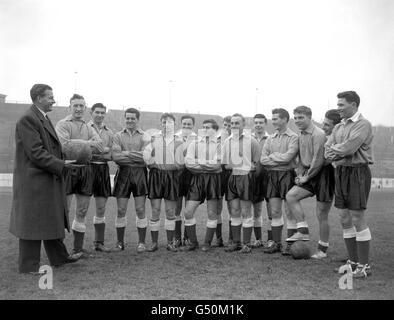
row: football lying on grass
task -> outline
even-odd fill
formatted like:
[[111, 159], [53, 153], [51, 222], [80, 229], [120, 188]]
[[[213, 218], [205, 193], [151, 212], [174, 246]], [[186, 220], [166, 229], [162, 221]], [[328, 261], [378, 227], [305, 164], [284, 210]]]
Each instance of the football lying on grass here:
[[290, 250], [291, 254], [294, 259], [308, 259], [311, 257], [311, 253], [310, 249], [308, 245], [305, 241], [296, 241], [291, 245]]

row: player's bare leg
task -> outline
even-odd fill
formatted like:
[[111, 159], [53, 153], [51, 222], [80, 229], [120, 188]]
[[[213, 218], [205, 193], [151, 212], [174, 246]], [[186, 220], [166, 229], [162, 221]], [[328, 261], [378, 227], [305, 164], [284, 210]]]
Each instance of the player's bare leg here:
[[371, 233], [366, 222], [365, 217], [365, 210], [349, 210], [352, 220], [354, 226], [356, 230], [356, 241], [357, 249], [358, 263], [357, 268], [353, 276], [356, 278], [364, 278], [371, 274], [369, 262], [369, 252], [371, 237]]
[[251, 251], [250, 243], [251, 241], [251, 237], [253, 230], [254, 223], [252, 211], [252, 202], [250, 201], [240, 200], [241, 213], [242, 221], [243, 244], [241, 251], [239, 252], [243, 253], [250, 253]]
[[[179, 197], [176, 204], [175, 219], [175, 246], [178, 247], [182, 245], [182, 216], [181, 216], [183, 204], [183, 197]], [[187, 238], [186, 235], [184, 235], [185, 239]]]
[[94, 246], [96, 251], [107, 252], [111, 251], [110, 250], [104, 246], [105, 234], [105, 214], [107, 199], [106, 197], [95, 197], [96, 210], [96, 214], [93, 219], [93, 222], [95, 230], [95, 237]]
[[146, 251], [153, 252], [157, 250], [158, 250], [158, 238], [160, 226], [160, 222], [161, 204], [162, 199], [150, 199], [151, 207], [151, 217], [149, 223], [151, 234], [151, 246]]
[[72, 228], [74, 236], [74, 247], [73, 251], [76, 253], [83, 251], [83, 247], [84, 237], [86, 230], [86, 215], [89, 207], [90, 201], [90, 196], [81, 195], [76, 193], [76, 212], [74, 220], [72, 224]]
[[200, 201], [187, 200], [184, 212], [185, 220], [185, 235], [189, 240], [187, 244], [180, 250], [185, 251], [192, 251], [198, 248], [198, 243], [196, 229], [196, 220], [194, 216], [196, 210], [200, 204]]
[[148, 221], [145, 215], [145, 209], [146, 197], [144, 196], [140, 196], [138, 197], [134, 197], [134, 204], [136, 212], [136, 223], [138, 234], [138, 238], [137, 253], [141, 253], [146, 251], [145, 241], [146, 237], [146, 232], [148, 224]]
[[[229, 217], [228, 227], [229, 233], [228, 245], [231, 245], [233, 241], [232, 231], [231, 226], [231, 221], [230, 206], [230, 202], [228, 201], [226, 201]], [[223, 203], [224, 199], [222, 199], [218, 201], [218, 217], [220, 214], [220, 217], [222, 217]], [[222, 239], [222, 242], [217, 244], [212, 245], [214, 246], [218, 246], [219, 247], [224, 246], [223, 241]], [[220, 235], [222, 232], [222, 225], [219, 226], [219, 222], [218, 221], [218, 225], [217, 229], [220, 228]], [[216, 234], [216, 235], [218, 239], [218, 230]], [[223, 220], [221, 219], [220, 219], [221, 221]], [[219, 217], [218, 218], [219, 221]]]
[[176, 252], [179, 250], [175, 247], [174, 243], [175, 229], [175, 213], [176, 209], [177, 201], [173, 201], [164, 199], [165, 205], [165, 211], [166, 217], [165, 222], [165, 226], [167, 237], [167, 250], [172, 252]]
[[286, 201], [289, 207], [291, 213], [295, 219], [297, 223], [297, 231], [290, 235], [288, 234], [287, 242], [292, 242], [300, 240], [307, 241], [309, 240], [309, 230], [308, 225], [305, 218], [305, 214], [300, 201], [308, 197], [311, 197], [313, 194], [307, 190], [297, 186], [295, 186], [286, 194]]
[[273, 245], [264, 249], [265, 254], [266, 253], [272, 253], [281, 252], [282, 243], [281, 245], [281, 243], [283, 226], [284, 225], [284, 221], [282, 213], [282, 199], [280, 198], [271, 198], [269, 199], [272, 216], [272, 225], [271, 223], [272, 229]]
[[241, 209], [240, 199], [237, 198], [230, 201], [229, 202], [230, 209], [231, 223], [231, 228], [233, 239], [233, 240], [232, 244], [228, 246], [224, 251], [231, 252], [242, 249], [241, 248], [241, 230], [242, 226]]
[[262, 246], [263, 245], [262, 238], [262, 213], [263, 201], [257, 203], [253, 203], [253, 216], [254, 224], [253, 231], [254, 229], [255, 240], [251, 245], [252, 248], [258, 248]]
[[206, 232], [204, 243], [202, 249], [202, 251], [209, 251], [211, 247], [211, 244], [217, 227], [218, 207], [218, 202], [222, 200], [212, 199], [211, 200], [207, 200], [207, 214], [208, 216]]
[[115, 225], [117, 236], [117, 243], [115, 247], [112, 251], [123, 251], [125, 246], [124, 241], [125, 230], [127, 225], [127, 217], [126, 217], [129, 198], [118, 198], [116, 199], [117, 203], [117, 216], [115, 220]]
[[329, 245], [329, 230], [328, 215], [333, 201], [327, 202], [323, 202], [317, 201], [316, 206], [316, 211], [317, 217], [319, 224], [319, 239], [317, 251], [311, 258], [319, 259], [327, 257], [327, 252]]

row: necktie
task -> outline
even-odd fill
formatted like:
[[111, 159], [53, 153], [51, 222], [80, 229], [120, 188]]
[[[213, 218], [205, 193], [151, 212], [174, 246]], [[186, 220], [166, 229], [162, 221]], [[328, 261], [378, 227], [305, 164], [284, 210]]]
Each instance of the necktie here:
[[209, 137], [206, 137], [206, 160], [208, 163], [209, 159]]

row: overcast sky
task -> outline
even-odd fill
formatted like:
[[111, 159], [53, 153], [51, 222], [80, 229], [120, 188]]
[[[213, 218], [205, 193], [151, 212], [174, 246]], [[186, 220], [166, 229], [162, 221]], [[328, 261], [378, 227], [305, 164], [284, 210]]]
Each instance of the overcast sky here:
[[46, 83], [52, 86], [59, 105], [67, 105], [69, 97], [76, 91], [85, 96], [88, 106], [101, 101], [111, 109], [121, 109], [125, 107], [138, 107], [142, 110], [210, 113], [222, 116], [238, 112], [250, 117], [257, 111], [270, 117], [272, 107], [284, 107], [291, 112], [298, 104], [312, 107], [314, 120], [320, 121], [328, 107], [336, 107], [336, 95], [339, 91], [356, 90], [361, 96], [360, 110], [373, 124], [394, 125], [394, 0], [358, 0], [268, 1], [168, 0], [112, 1], [4, 0], [0, 0], [0, 93], [7, 94], [7, 100], [29, 101], [29, 90], [34, 83]]

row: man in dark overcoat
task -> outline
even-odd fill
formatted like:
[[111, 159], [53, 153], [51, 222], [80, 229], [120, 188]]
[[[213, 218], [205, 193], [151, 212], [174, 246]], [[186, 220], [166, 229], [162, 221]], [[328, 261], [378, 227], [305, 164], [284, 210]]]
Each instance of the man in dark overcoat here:
[[30, 91], [33, 104], [16, 123], [15, 140], [16, 145], [13, 176], [13, 199], [10, 223], [10, 232], [19, 239], [19, 273], [39, 273], [41, 242], [42, 240], [51, 266], [58, 266], [79, 260], [79, 255], [69, 255], [63, 242], [66, 228], [69, 232], [69, 222], [67, 214], [65, 189], [62, 174], [63, 170], [66, 165], [63, 159], [61, 146], [54, 128], [46, 113], [52, 111], [53, 103], [55, 103], [51, 86], [43, 84], [35, 84]]

